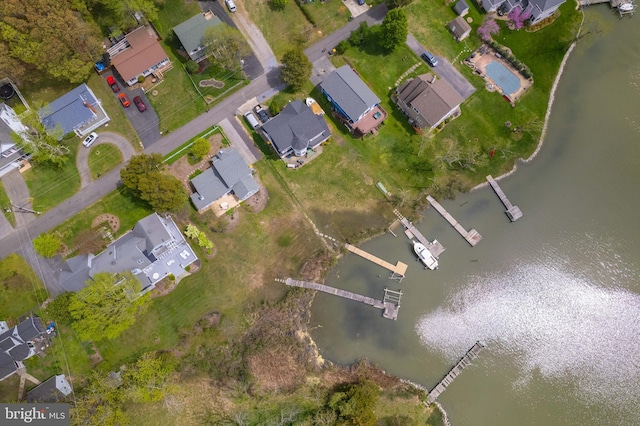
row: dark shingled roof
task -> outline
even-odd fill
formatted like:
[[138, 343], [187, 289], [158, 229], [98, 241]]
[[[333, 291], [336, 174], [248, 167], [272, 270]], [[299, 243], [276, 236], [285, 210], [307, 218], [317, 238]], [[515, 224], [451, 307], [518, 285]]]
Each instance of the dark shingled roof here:
[[28, 403], [53, 403], [61, 401], [72, 392], [72, 388], [66, 379], [65, 375], [55, 375], [26, 393], [26, 399]]

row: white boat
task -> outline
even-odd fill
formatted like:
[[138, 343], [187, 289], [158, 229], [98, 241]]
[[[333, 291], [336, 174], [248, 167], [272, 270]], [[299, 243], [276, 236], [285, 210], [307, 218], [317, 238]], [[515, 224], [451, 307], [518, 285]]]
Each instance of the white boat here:
[[438, 268], [438, 261], [421, 242], [414, 241], [414, 250], [420, 261], [429, 269], [434, 270]]
[[619, 10], [624, 12], [631, 11], [634, 9], [634, 5], [631, 3], [622, 3], [624, 4], [620, 4], [618, 7]]
[[316, 100], [310, 97], [307, 97], [305, 101], [306, 105], [310, 108], [311, 108], [314, 114], [323, 116], [324, 112], [320, 105], [318, 104]]

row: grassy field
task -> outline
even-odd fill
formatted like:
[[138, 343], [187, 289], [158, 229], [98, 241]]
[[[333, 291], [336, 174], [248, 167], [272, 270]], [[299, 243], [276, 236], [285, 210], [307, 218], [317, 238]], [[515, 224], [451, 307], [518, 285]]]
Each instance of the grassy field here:
[[0, 207], [4, 215], [12, 226], [15, 226], [15, 218], [9, 197], [7, 195], [2, 181], [0, 181]]
[[88, 162], [89, 168], [93, 179], [95, 180], [101, 175], [106, 173], [122, 163], [123, 159], [122, 153], [116, 145], [109, 143], [104, 143], [91, 148], [89, 155]]
[[21, 257], [16, 254], [12, 254], [0, 261], [0, 281], [2, 290], [0, 293], [0, 320], [9, 322], [15, 324], [19, 316], [27, 314], [32, 310], [37, 309], [42, 302], [48, 297], [42, 283], [29, 266]]

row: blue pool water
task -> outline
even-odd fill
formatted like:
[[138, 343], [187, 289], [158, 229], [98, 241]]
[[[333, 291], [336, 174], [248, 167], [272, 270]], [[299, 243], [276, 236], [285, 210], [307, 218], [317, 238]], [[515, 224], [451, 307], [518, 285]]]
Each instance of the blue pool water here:
[[504, 94], [510, 95], [516, 92], [520, 87], [519, 79], [503, 65], [499, 62], [493, 61], [486, 66], [486, 74], [500, 87]]

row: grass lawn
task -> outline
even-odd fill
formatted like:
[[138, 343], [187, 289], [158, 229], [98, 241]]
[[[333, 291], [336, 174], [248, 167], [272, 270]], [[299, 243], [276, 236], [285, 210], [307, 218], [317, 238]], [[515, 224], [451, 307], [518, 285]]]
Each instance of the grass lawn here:
[[26, 314], [31, 310], [38, 308], [41, 303], [47, 298], [47, 294], [40, 280], [23, 258], [16, 254], [12, 254], [0, 261], [0, 285], [2, 289], [0, 293], [0, 320], [8, 321], [12, 324], [16, 323], [19, 316]]
[[23, 174], [33, 201], [33, 209], [37, 211], [44, 212], [56, 206], [68, 198], [74, 195], [80, 188], [81, 183], [75, 161], [77, 150], [81, 143], [79, 138], [73, 137], [66, 144], [70, 150], [68, 161], [60, 168], [50, 166], [46, 164], [36, 165]]
[[120, 228], [115, 234], [116, 237], [132, 229], [136, 222], [151, 213], [147, 204], [141, 201], [134, 200], [126, 196], [121, 195], [117, 190], [109, 194], [95, 204], [84, 209], [84, 210], [52, 230], [52, 233], [58, 236], [65, 245], [69, 247], [73, 247], [77, 245], [76, 239], [81, 231], [91, 229], [92, 221], [99, 215], [105, 213], [109, 213], [118, 217], [120, 221]]
[[315, 0], [299, 6], [306, 10], [312, 16], [316, 26], [322, 34], [327, 35], [347, 24], [351, 15], [350, 11], [345, 5], [343, 1], [325, 1]]
[[0, 207], [4, 215], [12, 226], [15, 226], [15, 218], [9, 197], [7, 195], [3, 184], [0, 180]]
[[220, 128], [215, 126], [195, 136], [175, 149], [169, 153], [164, 157], [164, 163], [170, 165], [174, 163], [183, 156], [188, 154], [191, 147], [197, 139], [201, 138], [205, 138], [213, 134], [217, 133], [221, 133], [226, 142], [226, 137]]
[[[277, 58], [281, 59], [284, 53], [291, 48], [293, 43], [307, 44], [311, 44], [318, 40], [324, 36], [320, 28], [314, 28], [307, 20], [304, 15], [296, 4], [294, 0], [288, 1], [283, 10], [273, 10], [270, 6], [268, 0], [261, 0], [251, 3], [251, 7], [246, 8], [253, 22], [260, 28], [263, 35]], [[321, 17], [318, 21], [325, 22]]]
[[88, 162], [92, 177], [95, 180], [101, 175], [106, 173], [122, 163], [123, 159], [122, 153], [116, 145], [109, 143], [106, 143], [98, 145], [91, 148], [89, 155]]
[[[191, 76], [193, 84], [197, 86], [199, 91], [206, 97], [210, 97], [215, 100], [219, 99], [227, 93], [236, 90], [246, 84], [239, 66], [237, 71], [231, 71], [220, 67], [214, 62], [209, 65], [201, 73]], [[224, 83], [223, 87], [218, 89], [213, 87], [201, 87], [199, 84], [200, 81], [210, 79], [213, 78]], [[211, 103], [215, 105], [215, 101]]]

